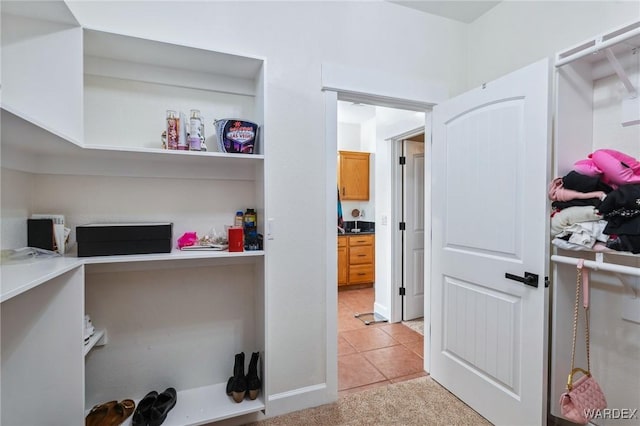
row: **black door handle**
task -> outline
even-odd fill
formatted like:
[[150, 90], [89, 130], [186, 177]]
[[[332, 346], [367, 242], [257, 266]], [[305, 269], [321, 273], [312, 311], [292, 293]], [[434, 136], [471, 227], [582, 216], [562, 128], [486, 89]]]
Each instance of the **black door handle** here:
[[523, 277], [508, 273], [505, 273], [505, 278], [521, 282], [529, 286], [536, 287], [537, 289], [538, 285], [538, 275], [527, 272], [525, 272], [524, 277]]

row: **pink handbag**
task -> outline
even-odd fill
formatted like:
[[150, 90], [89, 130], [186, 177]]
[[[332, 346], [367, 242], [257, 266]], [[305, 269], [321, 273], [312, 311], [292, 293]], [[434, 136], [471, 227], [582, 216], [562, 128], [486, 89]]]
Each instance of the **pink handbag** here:
[[[571, 365], [571, 372], [568, 376], [567, 387], [567, 391], [563, 393], [560, 399], [560, 404], [562, 415], [572, 421], [581, 424], [587, 424], [597, 411], [607, 407], [606, 399], [600, 387], [590, 373], [589, 330], [589, 300], [588, 273], [583, 267], [584, 260], [579, 259], [577, 267], [576, 302], [575, 301], [573, 332], [572, 354]], [[584, 284], [583, 295], [583, 306], [585, 310], [587, 369], [586, 371], [580, 368], [574, 368], [575, 352], [577, 329], [579, 298], [581, 277]], [[574, 374], [579, 372], [584, 375], [573, 384], [573, 378]]]

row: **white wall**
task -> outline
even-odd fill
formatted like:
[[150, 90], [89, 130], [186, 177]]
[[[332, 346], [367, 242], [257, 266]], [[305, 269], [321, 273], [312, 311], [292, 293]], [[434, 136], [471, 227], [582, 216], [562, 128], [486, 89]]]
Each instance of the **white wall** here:
[[[338, 121], [338, 126], [337, 141], [338, 150], [357, 151], [361, 151], [361, 126], [358, 124], [350, 123], [346, 123]], [[341, 118], [338, 116], [338, 120]]]
[[[271, 405], [285, 406], [285, 400], [301, 398], [286, 409], [299, 409], [306, 405], [316, 405], [331, 399], [331, 391], [322, 387], [327, 381], [326, 335], [327, 285], [336, 285], [327, 282], [326, 247], [317, 241], [325, 241], [326, 183], [326, 165], [324, 161], [324, 102], [320, 87], [322, 62], [390, 72], [400, 79], [430, 80], [447, 86], [453, 91], [461, 91], [465, 78], [465, 24], [424, 14], [385, 2], [164, 2], [71, 2], [72, 10], [80, 22], [86, 26], [214, 49], [264, 57], [267, 61], [265, 124], [264, 133], [268, 154], [265, 167], [269, 186], [266, 194], [270, 216], [276, 220], [274, 240], [268, 242], [267, 281], [268, 285], [267, 328], [268, 373]], [[304, 229], [304, 234], [288, 231]]]
[[27, 227], [26, 218], [33, 213], [57, 213], [52, 211], [42, 212], [35, 212], [31, 211], [31, 207], [30, 195], [33, 189], [34, 180], [32, 175], [27, 173], [9, 170], [2, 168], [0, 177], [1, 187], [1, 199], [0, 203], [2, 220], [0, 233], [1, 237], [0, 242], [1, 249], [11, 249], [27, 246]]
[[[375, 154], [375, 149], [371, 149], [371, 146], [366, 143], [367, 136], [375, 138], [375, 135], [370, 135], [368, 131], [369, 126], [365, 124], [347, 123], [342, 123], [338, 121], [338, 151], [347, 151], [368, 152], [372, 153], [369, 166], [369, 201], [350, 201], [342, 200], [342, 207], [343, 217], [345, 221], [351, 221], [355, 219], [350, 215], [353, 209], [364, 211], [365, 215], [363, 219], [370, 222], [374, 222], [375, 188], [373, 178], [375, 171], [373, 159]], [[340, 115], [338, 112], [338, 120], [340, 120]]]
[[[609, 1], [507, 1], [502, 2], [468, 26], [468, 38], [467, 90], [543, 58], [552, 56], [559, 51], [612, 28], [626, 24], [640, 17], [640, 2], [635, 0]], [[461, 92], [450, 92], [454, 95]]]
[[[376, 174], [375, 161], [375, 118], [365, 122], [362, 124], [338, 122], [338, 126], [337, 145], [339, 150], [362, 152], [368, 152], [372, 154], [370, 157], [370, 198], [366, 201], [352, 201], [342, 200], [343, 214], [344, 221], [351, 221], [356, 220], [351, 216], [352, 209], [357, 209], [364, 213], [362, 220], [371, 222], [375, 221], [375, 182], [373, 178]], [[338, 120], [341, 120], [339, 115]]]

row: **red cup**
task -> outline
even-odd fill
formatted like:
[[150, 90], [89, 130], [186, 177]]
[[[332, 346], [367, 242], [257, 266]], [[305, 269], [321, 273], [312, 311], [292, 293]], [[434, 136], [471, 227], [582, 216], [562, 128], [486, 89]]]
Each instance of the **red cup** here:
[[232, 228], [234, 227], [228, 229], [228, 239], [229, 245], [228, 252], [240, 252], [244, 251], [244, 237], [243, 228]]

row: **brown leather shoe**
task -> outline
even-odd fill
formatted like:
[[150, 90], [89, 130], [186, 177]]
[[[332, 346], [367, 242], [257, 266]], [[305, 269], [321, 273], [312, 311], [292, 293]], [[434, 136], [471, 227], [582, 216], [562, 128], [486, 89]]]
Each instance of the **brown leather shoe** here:
[[109, 411], [106, 416], [100, 424], [100, 426], [118, 426], [122, 424], [134, 412], [135, 406], [135, 402], [130, 399], [125, 399], [114, 405]]
[[134, 412], [135, 406], [134, 400], [127, 399], [120, 402], [112, 401], [95, 406], [86, 417], [85, 426], [119, 426]]
[[107, 415], [110, 410], [118, 403], [114, 400], [101, 404], [95, 405], [90, 411], [85, 420], [85, 426], [99, 426]]

